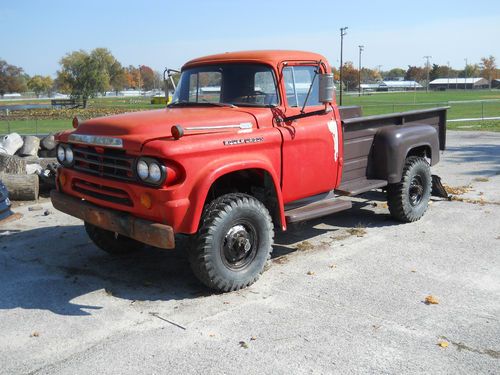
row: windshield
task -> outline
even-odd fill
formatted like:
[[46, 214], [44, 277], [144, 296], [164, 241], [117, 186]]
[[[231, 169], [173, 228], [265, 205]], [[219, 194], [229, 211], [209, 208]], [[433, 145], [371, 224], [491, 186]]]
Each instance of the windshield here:
[[278, 98], [275, 79], [272, 69], [267, 66], [259, 64], [219, 64], [185, 69], [182, 73], [177, 88], [174, 94], [171, 106], [180, 105], [226, 105], [269, 107], [278, 105]]

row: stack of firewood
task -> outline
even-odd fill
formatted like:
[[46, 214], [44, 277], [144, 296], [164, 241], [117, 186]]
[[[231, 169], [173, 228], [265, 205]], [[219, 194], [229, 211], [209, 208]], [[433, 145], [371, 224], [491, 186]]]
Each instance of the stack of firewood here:
[[38, 199], [40, 189], [50, 188], [51, 180], [54, 176], [54, 172], [57, 165], [56, 152], [56, 143], [52, 134], [42, 138], [34, 136], [26, 136], [22, 137], [16, 133], [11, 133], [0, 138], [0, 179], [5, 184], [9, 191], [10, 198], [13, 200], [34, 200]]

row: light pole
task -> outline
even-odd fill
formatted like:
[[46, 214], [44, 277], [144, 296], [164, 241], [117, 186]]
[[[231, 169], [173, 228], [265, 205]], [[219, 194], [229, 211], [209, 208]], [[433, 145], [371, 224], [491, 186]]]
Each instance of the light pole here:
[[340, 85], [340, 105], [342, 105], [342, 82], [343, 62], [343, 38], [346, 34], [346, 29], [347, 31], [348, 27], [342, 27], [344, 28], [340, 28], [341, 41], [340, 56], [340, 69], [339, 73]]
[[363, 45], [359, 45], [359, 63], [358, 80], [358, 95], [360, 98], [361, 94], [361, 59], [362, 51], [364, 50], [364, 46]]
[[429, 79], [430, 69], [430, 65], [429, 61], [432, 56], [423, 56], [425, 57], [422, 57], [426, 59], [426, 63], [427, 79], [426, 92], [428, 92], [429, 88]]
[[448, 69], [447, 73], [448, 79], [448, 83], [447, 88], [449, 91], [450, 87], [450, 71], [451, 73], [450, 63], [451, 62], [447, 61], [447, 65]]
[[139, 91], [139, 95], [141, 95], [141, 65], [138, 65], [138, 81]]
[[467, 58], [463, 59], [465, 60], [464, 79], [464, 90], [466, 90], [467, 82], [467, 72], [468, 60]]

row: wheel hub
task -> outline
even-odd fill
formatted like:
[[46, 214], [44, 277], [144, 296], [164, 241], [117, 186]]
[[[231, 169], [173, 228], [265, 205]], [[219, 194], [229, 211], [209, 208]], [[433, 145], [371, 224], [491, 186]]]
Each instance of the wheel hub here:
[[223, 252], [225, 263], [231, 268], [241, 268], [247, 265], [252, 259], [252, 253], [254, 253], [255, 232], [253, 228], [249, 228], [242, 224], [238, 224], [230, 228], [224, 238]]
[[424, 189], [421, 176], [416, 175], [418, 176], [414, 176], [410, 184], [409, 193], [410, 204], [413, 206], [417, 206], [422, 200], [424, 192]]

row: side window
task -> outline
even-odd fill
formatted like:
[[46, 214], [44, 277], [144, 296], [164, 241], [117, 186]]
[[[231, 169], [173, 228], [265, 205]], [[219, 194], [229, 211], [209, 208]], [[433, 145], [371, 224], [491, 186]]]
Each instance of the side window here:
[[292, 107], [302, 107], [306, 99], [310, 86], [314, 79], [313, 86], [307, 100], [307, 106], [311, 106], [320, 105], [319, 98], [319, 93], [318, 78], [314, 78], [317, 67], [313, 66], [290, 66], [283, 69], [283, 74], [288, 105]]

